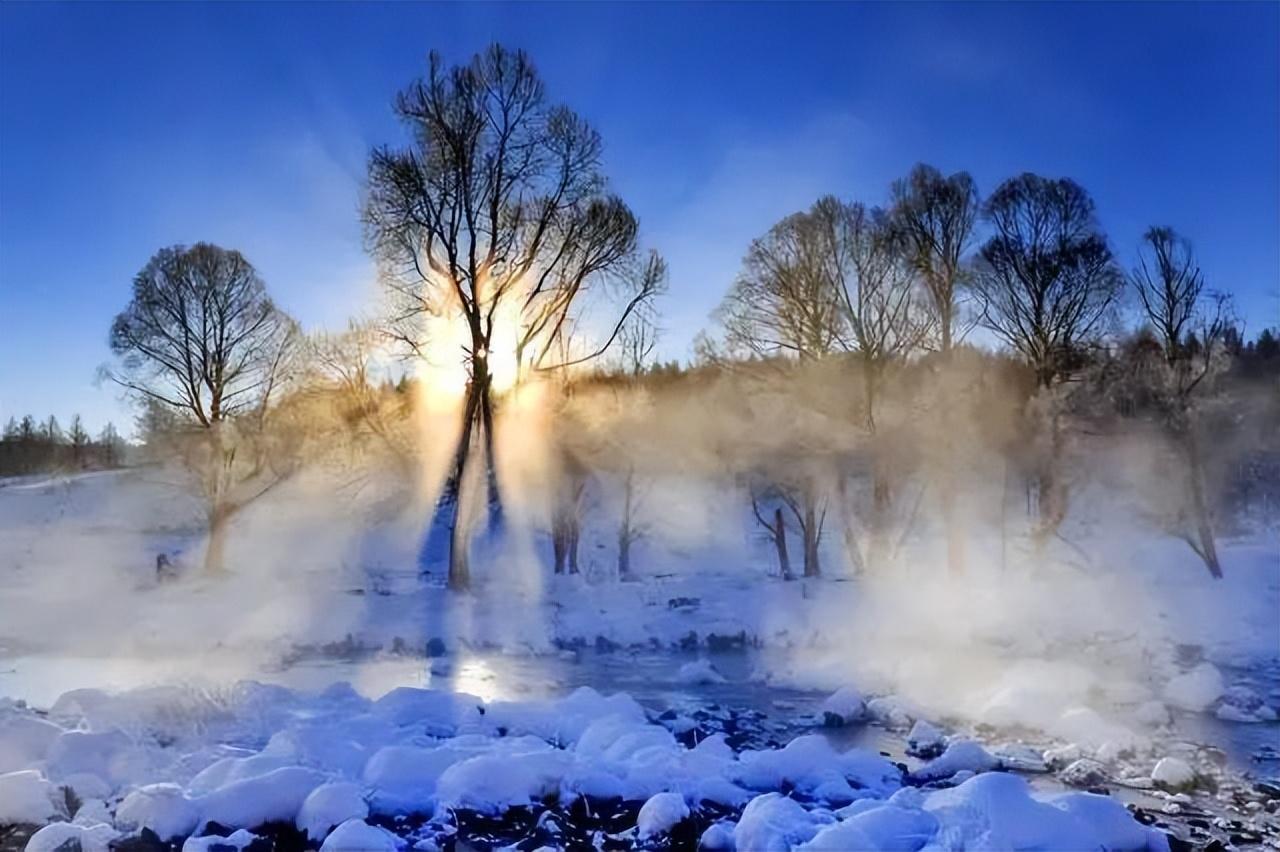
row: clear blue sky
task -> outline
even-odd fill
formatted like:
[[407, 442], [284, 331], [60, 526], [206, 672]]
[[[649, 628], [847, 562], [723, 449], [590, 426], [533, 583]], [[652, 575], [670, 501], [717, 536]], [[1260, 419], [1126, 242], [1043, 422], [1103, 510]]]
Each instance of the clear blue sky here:
[[1211, 285], [1234, 291], [1251, 330], [1276, 323], [1280, 312], [1280, 3], [901, 4], [469, 5], [234, 3], [40, 4], [0, 3], [0, 416], [82, 412], [94, 431], [109, 417], [128, 427], [131, 418], [113, 388], [93, 386], [112, 316], [127, 303], [131, 277], [159, 246], [205, 239], [240, 249], [259, 269], [279, 301], [308, 327], [335, 326], [368, 305], [376, 290], [356, 219], [368, 147], [402, 139], [389, 107], [393, 94], [421, 71], [430, 48], [461, 61], [494, 39], [530, 50], [554, 97], [586, 115], [604, 134], [609, 174], [642, 221], [643, 239], [669, 257], [673, 286], [666, 302], [667, 354], [681, 358], [731, 280], [748, 240], [826, 191], [871, 202], [883, 201], [888, 183], [918, 160], [972, 172], [984, 192], [1021, 170], [1071, 176], [1091, 190], [1114, 246], [1127, 265], [1141, 230], [1153, 222], [1172, 225], [1194, 239]]

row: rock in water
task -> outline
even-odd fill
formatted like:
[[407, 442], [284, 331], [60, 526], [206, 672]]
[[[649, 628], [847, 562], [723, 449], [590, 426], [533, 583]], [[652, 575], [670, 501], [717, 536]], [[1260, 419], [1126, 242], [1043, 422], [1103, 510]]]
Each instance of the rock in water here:
[[1213, 705], [1223, 693], [1225, 686], [1222, 676], [1216, 667], [1206, 662], [1185, 673], [1171, 679], [1165, 687], [1165, 697], [1169, 704], [1177, 708], [1193, 712], [1203, 712]]
[[826, 699], [821, 706], [820, 710], [827, 725], [836, 727], [862, 720], [866, 712], [866, 705], [860, 692], [850, 685], [838, 690]]
[[1196, 773], [1192, 767], [1184, 761], [1175, 757], [1165, 757], [1158, 761], [1151, 773], [1152, 782], [1156, 787], [1174, 792], [1185, 791], [1195, 787]]
[[1095, 760], [1082, 758], [1074, 761], [1059, 773], [1060, 780], [1071, 786], [1086, 788], [1100, 787], [1107, 784], [1108, 778], [1103, 765]]
[[945, 748], [945, 738], [941, 730], [927, 721], [922, 719], [916, 721], [907, 738], [907, 753], [922, 759], [930, 759], [942, 754]]

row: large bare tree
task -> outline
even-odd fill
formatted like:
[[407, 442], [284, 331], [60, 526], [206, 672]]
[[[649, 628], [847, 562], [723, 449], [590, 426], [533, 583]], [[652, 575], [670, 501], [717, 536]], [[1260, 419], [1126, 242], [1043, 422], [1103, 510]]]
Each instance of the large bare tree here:
[[1205, 282], [1190, 242], [1168, 227], [1151, 227], [1144, 235], [1136, 263], [1128, 278], [1144, 319], [1151, 328], [1163, 358], [1148, 390], [1185, 460], [1195, 532], [1183, 536], [1215, 579], [1223, 576], [1214, 535], [1211, 506], [1206, 495], [1204, 461], [1198, 438], [1197, 401], [1211, 383], [1215, 370], [1223, 365], [1224, 336], [1230, 325], [1228, 301], [1218, 293], [1205, 293]]
[[[948, 176], [928, 164], [917, 164], [906, 177], [895, 182], [892, 187], [892, 220], [896, 239], [919, 277], [928, 296], [927, 303], [933, 314], [938, 346], [945, 368], [950, 366], [951, 355], [958, 332], [960, 299], [968, 280], [968, 254], [972, 247], [981, 206], [975, 182], [967, 172], [958, 172]], [[958, 449], [948, 437], [943, 446], [941, 497], [946, 530], [948, 568], [953, 575], [963, 572], [965, 559], [965, 531], [957, 506]], [[956, 401], [945, 396], [938, 402], [944, 412], [955, 411]], [[949, 381], [943, 388], [949, 393], [956, 393]]]
[[[411, 84], [395, 100], [395, 110], [413, 136], [411, 148], [378, 148], [371, 154], [365, 220], [370, 243], [382, 264], [383, 277], [395, 304], [390, 329], [410, 350], [424, 350], [423, 319], [430, 315], [466, 326], [464, 351], [442, 355], [463, 360], [468, 377], [453, 476], [458, 485], [481, 480], [495, 498], [492, 451], [494, 422], [491, 354], [499, 325], [512, 322], [517, 369], [556, 369], [565, 363], [555, 357], [586, 292], [600, 284], [619, 283], [624, 291], [619, 319], [600, 347], [567, 360], [580, 361], [605, 350], [630, 311], [649, 297], [661, 273], [660, 260], [637, 257], [637, 220], [621, 199], [608, 193], [601, 167], [600, 135], [571, 110], [548, 102], [542, 82], [526, 54], [494, 45], [465, 65], [447, 68], [438, 54], [432, 53], [427, 76]], [[469, 547], [471, 533], [464, 512], [454, 511], [448, 581], [455, 590], [470, 586]], [[488, 476], [468, 476], [476, 452], [485, 459]]]
[[1049, 446], [1038, 475], [1039, 543], [1056, 533], [1067, 511], [1066, 485], [1059, 470], [1065, 442], [1060, 421], [1064, 404], [1056, 387], [1078, 367], [1083, 349], [1097, 337], [1124, 281], [1096, 219], [1093, 201], [1082, 187], [1069, 179], [1052, 179], [1026, 173], [1001, 183], [986, 204], [986, 216], [994, 233], [982, 247], [975, 284], [981, 298], [981, 320], [985, 327], [1017, 353], [1035, 375], [1038, 389], [1036, 400], [1045, 419]]
[[131, 302], [113, 321], [109, 342], [118, 362], [106, 374], [141, 401], [163, 414], [162, 419], [173, 427], [167, 437], [198, 479], [206, 502], [209, 537], [204, 566], [207, 573], [222, 573], [227, 525], [236, 513], [279, 483], [292, 468], [286, 453], [269, 438], [271, 403], [286, 377], [297, 337], [296, 324], [272, 302], [259, 275], [241, 253], [205, 243], [159, 250], [134, 278]]

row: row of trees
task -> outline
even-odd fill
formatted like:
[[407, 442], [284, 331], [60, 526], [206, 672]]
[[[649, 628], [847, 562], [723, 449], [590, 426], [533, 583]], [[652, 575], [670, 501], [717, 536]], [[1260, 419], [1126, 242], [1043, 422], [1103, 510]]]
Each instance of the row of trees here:
[[116, 467], [125, 463], [126, 445], [112, 423], [108, 423], [95, 438], [85, 428], [79, 414], [74, 415], [65, 432], [53, 415], [40, 422], [30, 415], [9, 419], [0, 438], [0, 476], [19, 475], [50, 471], [68, 471]]
[[[726, 355], [800, 360], [847, 359], [856, 365], [862, 381], [863, 431], [874, 440], [886, 370], [923, 356], [943, 370], [965, 332], [978, 325], [1016, 357], [1034, 380], [1024, 414], [1043, 447], [1036, 460], [1038, 523], [1034, 537], [1041, 547], [1057, 533], [1067, 513], [1067, 485], [1061, 469], [1065, 439], [1063, 419], [1072, 412], [1073, 386], [1106, 356], [1106, 347], [1117, 339], [1122, 304], [1132, 308], [1156, 357], [1141, 366], [1149, 398], [1183, 454], [1197, 533], [1188, 539], [1215, 578], [1220, 576], [1198, 435], [1197, 402], [1227, 363], [1222, 357], [1233, 324], [1228, 297], [1208, 289], [1190, 243], [1167, 226], [1148, 229], [1127, 272], [1123, 270], [1095, 216], [1094, 204], [1085, 190], [1070, 179], [1023, 174], [1001, 183], [984, 202], [968, 173], [947, 176], [923, 164], [892, 186], [889, 206], [877, 209], [828, 197], [778, 223], [749, 247], [740, 275], [716, 313]], [[814, 537], [820, 532], [819, 490], [806, 483], [785, 493], [805, 540], [805, 574], [816, 573]], [[943, 452], [940, 482], [953, 571], [963, 567], [963, 542], [952, 512], [955, 498], [954, 452]], [[893, 490], [882, 467], [873, 461], [873, 540], [883, 534]], [[779, 539], [785, 533], [781, 511], [764, 517], [752, 498], [761, 525]], [[935, 412], [944, 416], [956, 408], [945, 383]], [[704, 342], [704, 351], [716, 359], [716, 346]], [[988, 236], [977, 246], [980, 228]]]
[[[611, 374], [585, 383], [606, 384], [613, 399], [638, 398], [680, 372], [651, 366], [658, 326], [653, 304], [667, 280], [662, 258], [639, 247], [639, 223], [602, 174], [600, 136], [576, 114], [551, 102], [526, 55], [494, 46], [465, 65], [449, 68], [433, 55], [426, 77], [402, 91], [394, 104], [412, 143], [371, 153], [364, 225], [390, 299], [385, 316], [339, 333], [307, 336], [273, 303], [256, 271], [240, 253], [204, 243], [161, 249], [134, 279], [132, 300], [111, 327], [116, 362], [108, 374], [145, 405], [144, 434], [192, 471], [208, 506], [207, 570], [220, 571], [227, 527], [236, 514], [295, 474], [312, 446], [327, 447], [344, 435], [371, 437], [403, 468], [422, 464], [419, 438], [406, 424], [412, 394], [377, 384], [373, 353], [392, 342], [411, 358], [445, 359], [466, 375], [441, 511], [450, 511], [449, 584], [461, 590], [472, 581], [468, 554], [478, 505], [502, 512], [494, 461], [495, 424], [502, 395], [493, 378], [499, 360], [514, 362], [515, 384], [537, 374], [558, 390], [557, 410], [569, 418], [584, 380], [574, 369], [612, 355]], [[805, 575], [821, 574], [819, 545], [834, 498], [856, 565], [875, 565], [892, 549], [892, 527], [906, 500], [901, 432], [924, 421], [939, 424], [911, 452], [925, 456], [945, 525], [950, 569], [964, 570], [965, 529], [956, 507], [967, 470], [965, 428], [983, 430], [982, 415], [957, 416], [975, 397], [975, 353], [963, 341], [978, 326], [1013, 357], [993, 367], [1012, 366], [1008, 438], [1034, 483], [1038, 545], [1056, 535], [1069, 507], [1061, 463], [1072, 419], [1126, 377], [1183, 455], [1196, 523], [1188, 539], [1216, 577], [1220, 575], [1198, 436], [1198, 413], [1233, 344], [1228, 301], [1208, 291], [1188, 242], [1166, 227], [1149, 230], [1126, 273], [1112, 252], [1087, 193], [1073, 181], [1026, 174], [1009, 179], [983, 200], [970, 176], [921, 165], [893, 185], [884, 208], [828, 197], [778, 223], [748, 247], [741, 272], [715, 315], [719, 331], [698, 344], [713, 374], [746, 376], [749, 391], [785, 397], [791, 410], [823, 411], [828, 426], [805, 442], [772, 448], [769, 463], [738, 471], [756, 517], [776, 546], [783, 576], [791, 576], [787, 528], [800, 531]], [[635, 512], [645, 471], [628, 449], [596, 433], [590, 450], [561, 439], [548, 449], [557, 472], [550, 518], [556, 572], [575, 572], [584, 498], [592, 472], [604, 470], [623, 488], [618, 543], [619, 575], [629, 574], [631, 546], [645, 531]], [[1116, 347], [1120, 306], [1131, 307], [1147, 330], [1141, 346]], [[585, 344], [591, 304], [608, 306], [595, 344]], [[855, 506], [859, 478], [869, 484], [870, 507]], [[871, 531], [865, 549], [850, 532], [857, 523]], [[1274, 347], [1274, 338], [1258, 339], [1256, 352]], [[822, 379], [801, 382], [800, 368]]]

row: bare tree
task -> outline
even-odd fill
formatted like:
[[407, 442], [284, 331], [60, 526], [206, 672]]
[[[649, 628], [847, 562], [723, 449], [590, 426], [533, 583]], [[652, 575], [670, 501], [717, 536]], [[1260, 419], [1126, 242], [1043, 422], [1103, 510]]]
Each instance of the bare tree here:
[[[512, 322], [517, 368], [556, 369], [565, 363], [547, 363], [547, 357], [571, 325], [583, 294], [602, 283], [616, 283], [629, 293], [617, 324], [600, 348], [569, 360], [582, 361], [606, 350], [629, 313], [650, 296], [662, 263], [637, 258], [637, 219], [620, 199], [608, 193], [600, 167], [601, 141], [597, 132], [569, 109], [548, 104], [542, 82], [525, 53], [494, 45], [462, 67], [446, 68], [439, 54], [432, 53], [427, 77], [410, 85], [397, 98], [394, 109], [413, 134], [412, 149], [377, 148], [371, 155], [365, 220], [370, 243], [382, 263], [383, 278], [395, 304], [388, 328], [414, 352], [423, 352], [422, 319], [431, 315], [465, 325], [467, 343], [458, 355], [469, 375], [452, 478], [461, 485], [479, 479], [494, 502], [492, 351], [498, 326]], [[464, 513], [454, 511], [448, 583], [457, 590], [470, 586], [469, 548], [471, 532]], [[476, 449], [483, 455], [487, 476], [467, 475]]]
[[273, 398], [287, 374], [297, 335], [295, 323], [274, 305], [254, 268], [237, 252], [205, 243], [161, 249], [134, 278], [132, 301], [113, 321], [109, 343], [119, 361], [106, 374], [142, 401], [166, 413], [178, 431], [172, 437], [189, 469], [198, 477], [206, 502], [209, 537], [204, 566], [207, 573], [222, 573], [227, 526], [236, 513], [278, 484], [291, 470], [280, 466], [286, 457], [272, 443], [268, 428]]
[[1063, 402], [1056, 386], [1079, 366], [1081, 350], [1095, 339], [1119, 292], [1122, 277], [1095, 217], [1093, 202], [1084, 189], [1069, 179], [1050, 179], [1027, 173], [1001, 183], [987, 203], [986, 214], [994, 233], [983, 246], [975, 284], [981, 298], [981, 323], [1022, 358], [1034, 373], [1039, 391], [1035, 400], [1044, 418], [1049, 444], [1038, 475], [1039, 526], [1035, 537], [1041, 545], [1056, 533], [1067, 511], [1067, 490], [1059, 468], [1065, 442], [1061, 422]]
[[1223, 362], [1224, 335], [1231, 324], [1229, 301], [1220, 294], [1205, 294], [1205, 283], [1190, 242], [1168, 227], [1153, 227], [1145, 233], [1136, 264], [1127, 279], [1164, 358], [1149, 390], [1185, 460], [1196, 534], [1185, 533], [1184, 537], [1215, 579], [1223, 576], [1213, 530], [1212, 512], [1206, 494], [1204, 463], [1198, 437], [1197, 398], [1202, 395]]
[[72, 453], [73, 466], [79, 470], [86, 462], [86, 453], [91, 441], [90, 437], [83, 425], [82, 419], [79, 414], [74, 414], [72, 419], [68, 434], [68, 438]]
[[935, 315], [940, 347], [945, 356], [954, 345], [959, 295], [966, 280], [966, 258], [974, 238], [974, 229], [979, 217], [980, 203], [975, 183], [967, 171], [945, 176], [933, 166], [918, 163], [906, 177], [895, 182], [892, 188], [893, 204], [891, 212], [893, 227], [907, 257], [921, 278], [929, 297], [929, 303]]
[[[945, 176], [933, 166], [918, 163], [906, 177], [895, 182], [892, 187], [892, 220], [896, 238], [924, 286], [938, 335], [938, 344], [944, 363], [949, 361], [956, 337], [960, 295], [968, 280], [966, 259], [973, 242], [981, 207], [975, 182], [966, 171]], [[964, 570], [965, 552], [965, 533], [957, 508], [958, 449], [948, 440], [944, 448], [941, 493], [946, 529], [949, 572], [957, 574]], [[954, 400], [942, 399], [942, 411], [955, 410]]]

